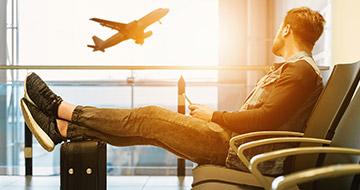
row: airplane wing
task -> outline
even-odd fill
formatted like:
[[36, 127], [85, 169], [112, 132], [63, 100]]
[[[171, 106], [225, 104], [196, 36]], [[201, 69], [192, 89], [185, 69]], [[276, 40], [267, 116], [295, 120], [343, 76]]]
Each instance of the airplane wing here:
[[91, 18], [90, 20], [100, 23], [101, 25], [107, 27], [117, 30], [124, 30], [127, 24], [111, 21], [101, 19], [97, 18]]

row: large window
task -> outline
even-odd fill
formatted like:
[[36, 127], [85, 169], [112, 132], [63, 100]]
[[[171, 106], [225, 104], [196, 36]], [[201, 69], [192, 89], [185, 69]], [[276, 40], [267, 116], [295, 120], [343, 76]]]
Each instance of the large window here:
[[[69, 0], [56, 1], [38, 0], [18, 1], [14, 0], [9, 2], [9, 23], [14, 16], [16, 28], [9, 28], [8, 43], [9, 54], [14, 54], [14, 59], [9, 59], [9, 65], [80, 65], [84, 66], [101, 65], [114, 65], [177, 66], [188, 65], [192, 66], [213, 65], [218, 65], [218, 0], [111, 0], [99, 1], [79, 0], [75, 1]], [[66, 100], [78, 104], [105, 107], [128, 108], [153, 104], [161, 106], [176, 111], [177, 103], [177, 93], [176, 82], [182, 74], [187, 82], [200, 82], [193, 86], [188, 85], [187, 91], [193, 101], [217, 107], [217, 87], [209, 85], [202, 86], [200, 83], [205, 81], [216, 82], [218, 77], [216, 71], [124, 70], [31, 70], [36, 72], [51, 85], [51, 88]], [[177, 157], [169, 152], [159, 148], [146, 146], [126, 147], [118, 147], [108, 146], [108, 173], [112, 175], [127, 174], [152, 175], [171, 175], [176, 174]], [[7, 141], [5, 165], [0, 166], [0, 174], [24, 174], [24, 164], [23, 149], [24, 145], [23, 122], [18, 103], [22, 95], [22, 82], [29, 71], [25, 70], [13, 71], [9, 70], [7, 79], [11, 82], [6, 85], [7, 124], [5, 128]], [[127, 23], [140, 18], [158, 8], [169, 8], [170, 12], [161, 20], [162, 24], [156, 22], [146, 30], [153, 30], [153, 36], [147, 39], [142, 46], [135, 44], [133, 40], [128, 40], [106, 50], [106, 52], [93, 52], [86, 44], [93, 44], [92, 36], [95, 35], [104, 40], [117, 32], [88, 19], [95, 17], [123, 23]], [[51, 153], [45, 152], [34, 139], [33, 150], [34, 175], [48, 175], [59, 174], [59, 146]], [[130, 85], [126, 82], [128, 78], [135, 79], [135, 84]], [[187, 165], [190, 170], [192, 164], [188, 161]]]

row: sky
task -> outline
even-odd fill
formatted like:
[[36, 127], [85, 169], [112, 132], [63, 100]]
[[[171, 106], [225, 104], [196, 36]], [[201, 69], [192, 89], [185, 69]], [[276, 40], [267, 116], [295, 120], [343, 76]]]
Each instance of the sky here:
[[[131, 0], [57, 0], [53, 1], [41, 0], [19, 1], [19, 64], [24, 65], [218, 65], [218, 0]], [[140, 18], [158, 8], [169, 8], [170, 12], [161, 20], [163, 24], [155, 23], [147, 29], [152, 31], [153, 35], [145, 41], [144, 45], [135, 44], [133, 40], [128, 40], [106, 50], [106, 52], [94, 52], [85, 45], [93, 44], [91, 36], [95, 35], [104, 40], [117, 32], [88, 19], [95, 17], [123, 23], [127, 23]], [[75, 72], [67, 73], [68, 78], [79, 77], [89, 75], [96, 78], [117, 78], [129, 74], [124, 71], [100, 71], [87, 71], [85, 72]], [[57, 79], [61, 76], [59, 71], [39, 71], [47, 74], [48, 80]], [[214, 72], [204, 72], [196, 76], [207, 76]], [[160, 75], [166, 78], [171, 75], [171, 71]], [[139, 72], [140, 77], [145, 77], [144, 72]], [[146, 75], [159, 75], [154, 72]]]

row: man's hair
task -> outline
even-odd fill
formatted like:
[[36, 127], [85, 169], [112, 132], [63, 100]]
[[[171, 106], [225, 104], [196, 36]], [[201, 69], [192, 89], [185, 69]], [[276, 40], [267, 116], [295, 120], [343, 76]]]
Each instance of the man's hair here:
[[324, 28], [325, 20], [321, 14], [319, 12], [311, 10], [310, 8], [304, 7], [298, 7], [300, 8], [295, 8], [288, 11], [284, 21], [284, 25], [285, 27], [288, 23], [289, 24], [295, 36], [301, 40], [305, 45], [313, 47], [316, 41], [318, 40], [322, 33]]

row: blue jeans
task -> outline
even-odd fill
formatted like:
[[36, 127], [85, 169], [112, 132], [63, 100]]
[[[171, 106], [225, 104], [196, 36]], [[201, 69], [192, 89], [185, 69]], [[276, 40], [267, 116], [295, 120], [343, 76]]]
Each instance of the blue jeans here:
[[68, 134], [69, 139], [81, 137], [90, 138], [95, 138], [106, 142], [112, 145], [117, 146], [150, 145], [161, 147], [179, 156], [200, 164], [208, 164], [225, 165], [226, 156], [228, 152], [230, 135], [229, 131], [224, 131], [220, 126], [212, 122], [208, 122], [195, 118], [174, 112], [157, 106], [149, 106], [133, 109], [118, 109], [98, 108], [86, 106], [78, 106], [74, 111], [71, 122], [69, 123]]

